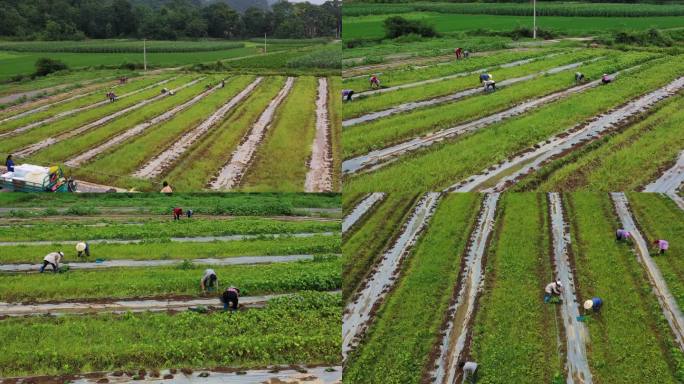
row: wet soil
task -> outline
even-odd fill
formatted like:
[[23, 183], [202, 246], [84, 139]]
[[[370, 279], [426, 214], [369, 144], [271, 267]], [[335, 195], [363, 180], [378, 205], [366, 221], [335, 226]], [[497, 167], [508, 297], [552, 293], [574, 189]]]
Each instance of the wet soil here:
[[305, 187], [305, 192], [328, 192], [332, 191], [332, 165], [333, 161], [332, 154], [330, 124], [328, 116], [328, 83], [326, 78], [319, 78], [318, 85], [318, 96], [316, 102], [316, 132], [312, 148], [311, 158], [309, 164], [309, 170], [306, 176]]
[[376, 192], [371, 194], [365, 198], [343, 219], [342, 226], [342, 232], [343, 234], [349, 231], [362, 217], [368, 213], [373, 206], [381, 201], [386, 197], [385, 193], [380, 192]]

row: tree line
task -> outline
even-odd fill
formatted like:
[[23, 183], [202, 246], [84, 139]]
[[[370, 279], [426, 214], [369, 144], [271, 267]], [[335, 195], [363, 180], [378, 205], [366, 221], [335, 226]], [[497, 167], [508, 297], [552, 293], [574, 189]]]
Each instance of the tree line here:
[[199, 0], [170, 0], [154, 6], [143, 1], [113, 0], [0, 0], [0, 36], [20, 40], [69, 40], [115, 38], [143, 38], [165, 40], [192, 38], [241, 38], [270, 36], [280, 38], [300, 38], [339, 37], [341, 12], [339, 0], [331, 0], [321, 5], [306, 3], [292, 3], [282, 0], [272, 5], [271, 9], [251, 7], [240, 14], [224, 2], [218, 1], [207, 4]]

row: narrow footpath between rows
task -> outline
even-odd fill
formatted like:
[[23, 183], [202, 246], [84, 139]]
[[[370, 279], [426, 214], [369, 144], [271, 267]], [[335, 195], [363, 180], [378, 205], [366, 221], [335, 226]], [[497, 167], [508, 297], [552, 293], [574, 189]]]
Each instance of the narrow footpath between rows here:
[[342, 232], [343, 234], [347, 232], [364, 216], [369, 212], [374, 205], [382, 201], [386, 197], [385, 193], [379, 192], [374, 192], [367, 196], [360, 202], [357, 205], [343, 220], [342, 225]]
[[363, 287], [355, 299], [348, 304], [343, 313], [342, 338], [342, 349], [343, 359], [356, 346], [360, 337], [362, 337], [372, 320], [372, 314], [382, 302], [396, 282], [396, 276], [401, 269], [401, 265], [412, 249], [419, 236], [424, 229], [435, 210], [440, 194], [435, 192], [425, 194], [417, 204], [410, 217], [403, 227], [400, 235], [394, 244], [384, 254], [374, 269], [372, 273], [363, 284]]
[[[96, 313], [154, 312], [174, 310], [175, 311], [201, 307], [208, 308], [222, 308], [223, 305], [218, 297], [210, 298], [176, 299], [163, 300], [159, 299], [119, 300], [100, 300], [93, 302], [73, 302], [30, 304], [0, 302], [0, 317], [34, 316], [39, 315], [91, 314]], [[240, 308], [255, 308], [264, 307], [270, 299], [293, 295], [290, 293], [268, 295], [239, 297]], [[330, 294], [338, 294], [342, 291], [329, 291]]]
[[166, 121], [170, 119], [180, 112], [195, 104], [207, 96], [219, 89], [219, 85], [206, 90], [189, 100], [149, 120], [139, 124], [128, 130], [89, 150], [66, 161], [65, 164], [70, 167], [77, 167], [90, 160], [101, 153], [121, 143], [130, 138], [141, 134], [150, 127]]
[[[535, 99], [524, 102], [506, 110], [449, 128], [427, 134], [396, 145], [369, 152], [368, 154], [345, 160], [342, 165], [344, 174], [353, 174], [365, 169], [374, 170], [390, 163], [398, 157], [460, 135], [473, 132], [512, 117], [518, 116], [540, 106], [566, 98], [572, 95], [577, 94], [598, 86], [601, 82], [598, 80], [576, 86]], [[613, 76], [619, 74], [614, 72]]]
[[206, 120], [190, 131], [186, 133], [169, 147], [140, 168], [132, 175], [136, 177], [150, 179], [160, 175], [188, 150], [190, 146], [216, 125], [218, 125], [229, 112], [252, 93], [257, 86], [262, 82], [263, 77], [257, 77], [254, 81], [211, 115]]
[[[111, 103], [108, 99], [106, 99], [95, 103], [69, 110], [57, 114], [48, 118], [22, 126], [11, 131], [0, 134], [0, 138], [16, 135], [42, 125], [48, 124], [68, 116]], [[125, 98], [167, 83], [175, 79], [177, 77], [172, 77], [139, 89], [134, 90], [130, 92], [117, 97], [117, 99]]]
[[295, 77], [288, 77], [285, 84], [281, 89], [277, 95], [269, 104], [233, 153], [230, 160], [218, 173], [215, 178], [210, 184], [210, 188], [214, 190], [230, 190], [239, 186], [243, 176], [252, 162], [255, 153], [272, 123], [278, 108], [289, 94], [295, 82]]
[[439, 384], [450, 384], [455, 383], [459, 372], [459, 363], [463, 358], [467, 341], [471, 334], [478, 297], [483, 287], [485, 274], [484, 256], [495, 224], [495, 218], [499, 194], [488, 194], [483, 201], [475, 230], [472, 234], [469, 243], [463, 269], [460, 274], [454, 289], [454, 296], [448, 310], [447, 327], [444, 331], [439, 351], [433, 364], [434, 368], [430, 373], [434, 383]]
[[[285, 255], [247, 256], [220, 258], [210, 258], [188, 259], [191, 264], [196, 265], [225, 266], [230, 265], [260, 264], [281, 263], [314, 259], [314, 255], [303, 255]], [[85, 270], [127, 267], [137, 268], [142, 267], [163, 267], [184, 264], [186, 261], [182, 259], [166, 260], [142, 260], [114, 259], [97, 262], [66, 262], [62, 264], [74, 270], [81, 269]], [[27, 264], [0, 264], [0, 272], [31, 272], [38, 273], [42, 264]]]
[[[381, 111], [373, 112], [354, 118], [344, 120], [342, 124], [344, 128], [390, 116], [395, 114], [402, 113], [425, 107], [456, 101], [463, 98], [484, 92], [482, 86], [478, 86], [473, 88], [468, 89], [451, 94], [427, 100], [405, 103]], [[604, 58], [600, 57], [582, 62], [578, 62], [546, 70], [520, 77], [507, 79], [496, 83], [497, 87], [506, 86], [534, 79], [546, 75], [553, 74], [572, 69]]]
[[680, 89], [684, 88], [684, 77], [680, 77], [666, 85], [647, 94], [632, 100], [624, 105], [606, 113], [595, 117], [587, 123], [583, 122], [566, 130], [552, 138], [538, 143], [514, 157], [487, 169], [479, 174], [467, 177], [462, 181], [447, 188], [448, 191], [462, 192], [479, 191], [482, 185], [495, 182], [495, 186], [484, 189], [485, 192], [502, 191], [512, 185], [520, 178], [539, 169], [549, 161], [569, 153], [576, 147], [597, 140], [610, 130], [616, 128], [634, 116], [645, 112], [652, 108], [657, 103], [676, 94]]
[[312, 146], [312, 153], [309, 162], [309, 170], [306, 175], [304, 188], [306, 192], [328, 192], [332, 191], [333, 163], [333, 158], [331, 142], [332, 137], [330, 124], [328, 116], [328, 82], [326, 78], [318, 78], [318, 94], [316, 102], [316, 131], [314, 140]]
[[198, 78], [183, 85], [167, 93], [161, 93], [158, 95], [147, 99], [94, 121], [75, 129], [68, 131], [56, 136], [47, 138], [15, 152], [17, 157], [26, 157], [34, 153], [51, 145], [79, 135], [92, 129], [103, 125], [119, 117], [128, 113], [139, 109], [149, 104], [166, 97], [183, 89], [192, 86], [204, 78]]
[[650, 255], [647, 243], [636, 225], [630, 210], [627, 196], [623, 193], [611, 193], [611, 197], [614, 203], [615, 209], [623, 228], [631, 233], [635, 247], [635, 253], [640, 262], [645, 268], [654, 293], [658, 299], [664, 315], [670, 326], [680, 349], [684, 352], [684, 317], [675, 299], [671, 293], [657, 265]]
[[553, 259], [556, 270], [557, 279], [561, 281], [563, 289], [561, 291], [561, 311], [566, 339], [566, 354], [567, 384], [591, 384], [593, 381], [587, 358], [586, 346], [589, 340], [588, 331], [584, 323], [578, 320], [580, 315], [575, 288], [574, 276], [571, 265], [568, 245], [571, 241], [568, 227], [565, 221], [561, 197], [559, 193], [548, 193], [553, 245]]
[[[330, 236], [337, 235], [337, 232], [307, 232], [303, 233], [274, 233], [229, 235], [219, 236], [183, 237], [172, 237], [168, 239], [172, 242], [202, 242], [225, 241], [235, 241], [251, 239], [288, 237], [303, 238], [318, 236]], [[83, 240], [46, 240], [44, 241], [0, 241], [0, 247], [5, 246], [36, 245], [65, 244], [75, 244]], [[88, 240], [88, 243], [95, 244], [107, 243], [108, 244], [133, 244], [151, 241], [147, 238], [145, 239], [94, 239]]]

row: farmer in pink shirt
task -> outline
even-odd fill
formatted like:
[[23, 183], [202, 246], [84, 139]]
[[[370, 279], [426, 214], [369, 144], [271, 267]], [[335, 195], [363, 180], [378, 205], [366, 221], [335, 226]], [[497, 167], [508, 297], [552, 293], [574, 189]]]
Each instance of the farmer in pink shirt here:
[[669, 248], [669, 244], [668, 241], [661, 239], [657, 240], [655, 240], [653, 244], [658, 247], [659, 251], [659, 254], [665, 254], [665, 251]]
[[628, 231], [624, 229], [618, 229], [616, 232], [616, 240], [619, 241], [624, 241], [628, 240], [631, 236], [631, 233]]

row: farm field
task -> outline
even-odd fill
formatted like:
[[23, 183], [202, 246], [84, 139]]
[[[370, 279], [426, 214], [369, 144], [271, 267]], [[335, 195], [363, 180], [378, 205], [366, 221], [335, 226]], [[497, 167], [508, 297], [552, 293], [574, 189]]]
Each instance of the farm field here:
[[[354, 271], [354, 264], [365, 264], [368, 258], [359, 243], [367, 240], [355, 234], [373, 231], [378, 219], [399, 231], [394, 237], [383, 236], [384, 246], [375, 247], [373, 264], [356, 269], [355, 276], [343, 275], [344, 283], [361, 279], [345, 297], [342, 350], [345, 358], [344, 383], [460, 383], [464, 376], [459, 361], [478, 362], [478, 383], [568, 382], [623, 383], [646, 381], [678, 383], [684, 379], [684, 323], [678, 236], [684, 212], [668, 194], [644, 193], [521, 193], [427, 193], [402, 198], [415, 201], [390, 218], [382, 207], [401, 198], [395, 193], [359, 195], [345, 203], [347, 231], [343, 234], [343, 262], [347, 271]], [[544, 286], [557, 278], [564, 286], [558, 302], [544, 303]], [[599, 312], [583, 309], [583, 301], [599, 296], [604, 302]], [[615, 231], [621, 227], [632, 231], [634, 241], [616, 242]], [[671, 246], [665, 255], [659, 255], [652, 243], [657, 239], [669, 239]]]
[[[63, 91], [65, 95], [51, 102], [31, 101], [0, 111], [0, 152], [3, 158], [12, 153], [16, 164], [61, 165], [67, 174], [82, 182], [85, 190], [120, 190], [154, 191], [161, 189], [162, 181], [167, 181], [175, 191], [233, 190], [297, 192], [328, 192], [340, 190], [340, 173], [333, 167], [341, 161], [337, 96], [341, 91], [337, 76], [315, 75], [288, 76], [265, 74], [241, 74], [236, 71], [210, 72], [164, 71], [133, 77], [125, 85], [113, 80], [97, 82], [90, 87]], [[110, 103], [103, 95], [111, 90], [118, 99]]]
[[[231, 194], [188, 195], [178, 194], [166, 197], [155, 195], [156, 205], [144, 195], [64, 195], [46, 198], [6, 194], [0, 195], [0, 208], [7, 212], [42, 212], [49, 203], [99, 208], [44, 214], [13, 214], [0, 227], [0, 334], [4, 341], [0, 361], [0, 382], [15, 382], [13, 378], [51, 382], [133, 382], [137, 380], [215, 380], [219, 382], [299, 382], [305, 380], [331, 384], [341, 382], [340, 335], [342, 300], [340, 215], [321, 215], [319, 210], [340, 210], [339, 195]], [[240, 288], [239, 310], [224, 311], [219, 296], [229, 286]], [[38, 273], [45, 254], [63, 250], [65, 257], [55, 274], [49, 264], [44, 273]], [[199, 282], [206, 268], [212, 268], [218, 277], [218, 289], [202, 292]], [[172, 207], [192, 209], [194, 215], [173, 220]], [[88, 242], [90, 255], [79, 257], [74, 246], [79, 240]], [[301, 210], [288, 212], [277, 208], [294, 206]], [[51, 337], [34, 338], [44, 332]], [[205, 207], [225, 207], [213, 211]]]
[[[680, 165], [682, 149], [679, 106], [684, 86], [684, 68], [678, 55], [666, 50], [625, 51], [601, 47], [586, 49], [571, 46], [552, 45], [520, 49], [506, 49], [477, 54], [463, 60], [446, 59], [425, 63], [407, 63], [397, 66], [348, 68], [350, 76], [343, 76], [342, 87], [355, 91], [353, 100], [343, 103], [342, 138], [342, 168], [345, 192], [355, 195], [376, 191], [379, 185], [387, 192], [446, 190], [462, 192], [475, 191], [501, 192], [510, 189], [521, 191], [628, 190], [676, 191], [684, 178]], [[484, 92], [477, 78], [485, 70], [496, 80], [497, 91]], [[368, 75], [377, 73], [382, 86], [375, 90], [368, 88]], [[610, 84], [601, 84], [602, 74], [608, 74], [614, 78]], [[575, 72], [584, 74], [586, 81], [575, 82]]]

